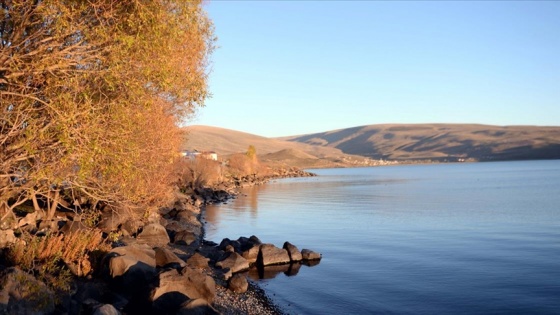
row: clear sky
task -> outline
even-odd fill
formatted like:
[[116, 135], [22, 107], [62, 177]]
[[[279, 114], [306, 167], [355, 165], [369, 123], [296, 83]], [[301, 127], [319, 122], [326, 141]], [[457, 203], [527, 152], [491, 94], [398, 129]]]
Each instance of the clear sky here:
[[390, 123], [476, 123], [498, 125], [560, 125], [560, 2], [552, 1], [244, 1], [211, 1], [205, 7], [214, 22], [219, 48], [213, 53], [210, 89], [213, 95], [190, 124], [209, 125], [242, 131], [269, 137], [303, 134], [371, 124]]

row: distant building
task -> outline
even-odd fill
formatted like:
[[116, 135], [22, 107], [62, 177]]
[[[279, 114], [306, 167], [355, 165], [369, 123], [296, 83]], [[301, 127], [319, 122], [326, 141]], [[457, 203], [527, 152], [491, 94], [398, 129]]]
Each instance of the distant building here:
[[188, 150], [183, 150], [185, 151], [181, 151], [181, 155], [186, 158], [193, 160], [198, 156], [201, 154], [201, 153], [196, 150], [192, 151]]
[[206, 152], [201, 152], [201, 157], [212, 160], [216, 161], [218, 160], [218, 156], [216, 152], [212, 151], [204, 151]]
[[204, 158], [206, 159], [218, 161], [218, 156], [216, 152], [212, 151], [205, 151], [201, 152], [197, 150], [189, 151], [191, 150], [183, 150], [185, 151], [181, 151], [181, 155], [186, 158], [193, 160], [198, 157]]

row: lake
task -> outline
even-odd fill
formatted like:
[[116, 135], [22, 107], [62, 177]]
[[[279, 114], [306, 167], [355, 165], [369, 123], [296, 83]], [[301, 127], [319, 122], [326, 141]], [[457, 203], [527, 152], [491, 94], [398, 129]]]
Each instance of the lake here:
[[256, 235], [264, 242], [282, 246], [286, 240], [300, 248], [308, 248], [322, 253], [323, 257], [317, 266], [302, 266], [294, 277], [280, 272], [275, 278], [258, 280], [274, 301], [291, 314], [560, 314], [560, 161], [539, 161], [414, 165], [362, 168], [309, 170], [320, 176], [308, 178], [285, 179], [244, 190], [238, 198], [225, 204], [209, 206], [206, 211], [206, 239], [219, 243], [223, 238]]

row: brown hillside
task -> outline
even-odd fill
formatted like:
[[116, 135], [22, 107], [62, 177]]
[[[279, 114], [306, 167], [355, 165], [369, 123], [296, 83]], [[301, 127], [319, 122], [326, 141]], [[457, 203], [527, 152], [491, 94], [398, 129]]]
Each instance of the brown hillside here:
[[247, 151], [248, 147], [252, 144], [256, 149], [260, 160], [267, 163], [279, 165], [294, 166], [303, 168], [322, 167], [336, 167], [351, 166], [361, 162], [363, 166], [369, 161], [363, 157], [349, 155], [336, 148], [325, 146], [320, 146], [263, 137], [246, 133], [222, 128], [207, 126], [197, 125], [186, 127], [188, 133], [187, 140], [184, 145], [184, 149], [204, 151], [214, 151], [223, 156]]
[[389, 124], [362, 126], [319, 133], [281, 138], [289, 141], [339, 149], [345, 153], [364, 156], [376, 159], [405, 160], [449, 160], [468, 159], [484, 161], [495, 160], [540, 159], [555, 159], [560, 158], [560, 127], [514, 126], [497, 126], [466, 124], [414, 124], [410, 125]]

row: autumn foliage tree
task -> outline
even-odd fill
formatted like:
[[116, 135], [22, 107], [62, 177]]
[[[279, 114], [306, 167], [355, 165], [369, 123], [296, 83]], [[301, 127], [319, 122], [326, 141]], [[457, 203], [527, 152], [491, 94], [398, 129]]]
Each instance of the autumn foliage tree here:
[[208, 58], [213, 48], [214, 38], [212, 24], [203, 9], [201, 1], [159, 0], [150, 1], [132, 0], [1, 0], [0, 5], [2, 18], [0, 22], [0, 214], [3, 219], [13, 214], [14, 209], [24, 203], [32, 203], [36, 211], [45, 211], [46, 218], [52, 218], [57, 208], [62, 206], [76, 210], [86, 204], [93, 208], [100, 205], [114, 209], [127, 209], [134, 213], [144, 213], [167, 199], [171, 191], [173, 167], [183, 136], [177, 125], [192, 115], [208, 96], [207, 81]]

